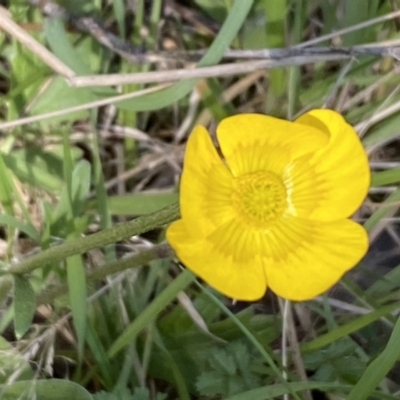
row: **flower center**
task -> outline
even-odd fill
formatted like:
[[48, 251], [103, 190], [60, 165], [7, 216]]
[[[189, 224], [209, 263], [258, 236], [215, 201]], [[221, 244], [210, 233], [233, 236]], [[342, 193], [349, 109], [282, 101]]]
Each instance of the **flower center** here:
[[232, 199], [239, 218], [249, 225], [256, 228], [264, 228], [282, 215], [287, 206], [286, 199], [286, 190], [284, 184], [278, 176], [270, 172], [261, 171], [240, 176], [234, 180], [234, 189]]

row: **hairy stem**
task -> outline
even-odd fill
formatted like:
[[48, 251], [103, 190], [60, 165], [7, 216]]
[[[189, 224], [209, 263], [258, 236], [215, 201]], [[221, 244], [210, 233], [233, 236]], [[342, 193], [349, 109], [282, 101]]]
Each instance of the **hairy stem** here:
[[[132, 256], [108, 263], [96, 269], [85, 272], [87, 281], [105, 278], [106, 276], [141, 266], [148, 263], [153, 260], [164, 258], [172, 257], [174, 253], [171, 247], [166, 243], [155, 245], [155, 246], [150, 249], [141, 252]], [[40, 294], [37, 299], [37, 304], [51, 303], [56, 298], [67, 293], [68, 291], [68, 284], [62, 284]]]
[[9, 267], [8, 272], [14, 274], [23, 274], [28, 273], [38, 268], [41, 268], [49, 264], [61, 261], [70, 256], [84, 253], [92, 249], [105, 246], [119, 241], [148, 231], [169, 223], [179, 218], [179, 207], [177, 203], [152, 214], [139, 217], [126, 223], [113, 227], [105, 229], [97, 233], [84, 237], [70, 240], [60, 245], [55, 246]]

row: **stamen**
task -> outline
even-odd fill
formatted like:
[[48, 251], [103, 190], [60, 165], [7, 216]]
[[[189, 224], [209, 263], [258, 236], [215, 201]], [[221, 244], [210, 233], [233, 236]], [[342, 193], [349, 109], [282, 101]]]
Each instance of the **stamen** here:
[[254, 173], [243, 175], [234, 180], [234, 189], [232, 197], [233, 204], [239, 218], [247, 225], [256, 228], [265, 228], [282, 215], [287, 207], [287, 196], [286, 189], [281, 179], [273, 173], [264, 171], [260, 171]]

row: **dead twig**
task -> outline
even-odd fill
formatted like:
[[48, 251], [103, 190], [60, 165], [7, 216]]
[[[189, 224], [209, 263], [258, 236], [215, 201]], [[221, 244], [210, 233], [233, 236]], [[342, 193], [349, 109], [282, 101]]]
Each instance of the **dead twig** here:
[[16, 23], [11, 18], [7, 10], [0, 6], [0, 29], [7, 33], [18, 41], [36, 55], [54, 71], [59, 74], [67, 78], [75, 77], [75, 72], [61, 61], [45, 47], [38, 42]]

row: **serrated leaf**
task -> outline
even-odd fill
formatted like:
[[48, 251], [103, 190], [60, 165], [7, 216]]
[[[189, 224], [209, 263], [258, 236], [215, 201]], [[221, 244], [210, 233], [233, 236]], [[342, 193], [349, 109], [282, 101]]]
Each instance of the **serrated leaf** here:
[[200, 375], [196, 383], [196, 387], [201, 395], [210, 396], [220, 395], [223, 398], [239, 393], [243, 391], [255, 388], [261, 386], [261, 375], [264, 375], [264, 371], [262, 372], [252, 369], [252, 365], [259, 365], [260, 358], [256, 358], [249, 347], [245, 342], [240, 340], [240, 341], [233, 342], [223, 348], [211, 349], [208, 354], [208, 364], [214, 371], [206, 371]]
[[13, 297], [14, 315], [15, 334], [19, 340], [28, 330], [32, 322], [36, 307], [36, 302], [35, 293], [28, 279], [15, 274], [14, 279], [14, 293]]
[[235, 361], [233, 355], [229, 354], [226, 349], [218, 349], [213, 352], [209, 361], [210, 366], [216, 371], [230, 375], [234, 375], [236, 370], [236, 366]]
[[201, 395], [208, 396], [216, 396], [222, 393], [224, 380], [225, 379], [224, 375], [215, 371], [210, 372], [205, 372], [201, 374], [198, 378], [196, 382], [196, 387], [198, 391]]

